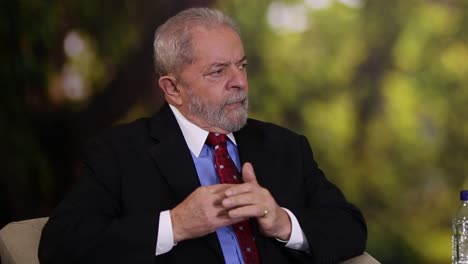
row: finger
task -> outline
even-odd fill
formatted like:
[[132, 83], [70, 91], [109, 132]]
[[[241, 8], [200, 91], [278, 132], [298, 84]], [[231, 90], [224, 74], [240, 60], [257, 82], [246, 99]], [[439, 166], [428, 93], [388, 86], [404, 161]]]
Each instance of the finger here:
[[249, 192], [252, 192], [256, 187], [257, 189], [258, 185], [250, 183], [244, 183], [242, 184], [235, 184], [226, 190], [225, 189], [224, 195], [227, 197], [233, 196]]
[[250, 192], [249, 192], [247, 193], [246, 193], [230, 197], [228, 197], [222, 200], [222, 205], [226, 208], [231, 208], [244, 206], [254, 204], [260, 203], [260, 199], [258, 195], [254, 193]]
[[223, 204], [224, 199], [227, 197], [224, 192], [216, 192], [218, 193], [214, 193], [210, 194], [210, 197], [205, 201], [207, 202], [212, 201], [212, 205], [215, 207], [218, 207], [223, 209], [227, 208]]
[[237, 184], [212, 184], [214, 185], [205, 186], [210, 193], [224, 193], [226, 189], [228, 189], [232, 187], [237, 186]]
[[214, 185], [204, 186], [197, 188], [197, 189], [192, 195], [188, 197], [190, 201], [191, 196], [195, 197], [198, 197], [204, 201], [205, 206], [210, 205], [216, 207], [224, 208], [222, 204], [222, 200], [227, 197], [225, 195], [225, 190], [234, 186], [237, 186], [237, 184], [216, 184]]
[[242, 221], [248, 219], [244, 217], [231, 217], [229, 214], [229, 209], [224, 209], [219, 211], [218, 212], [218, 213], [215, 220], [217, 224], [217, 226], [226, 226]]
[[256, 204], [255, 205], [251, 205], [240, 207], [233, 209], [228, 212], [228, 215], [233, 218], [251, 218], [253, 217], [258, 218], [267, 216], [269, 212], [266, 208], [260, 205]]
[[242, 173], [243, 181], [247, 183], [249, 182], [256, 183], [257, 183], [256, 177], [252, 164], [249, 162], [245, 162], [242, 168]]
[[225, 209], [226, 208], [223, 204], [223, 202], [225, 198], [226, 197], [222, 194], [218, 194], [218, 195], [214, 196], [213, 195], [212, 202], [213, 207], [221, 209]]

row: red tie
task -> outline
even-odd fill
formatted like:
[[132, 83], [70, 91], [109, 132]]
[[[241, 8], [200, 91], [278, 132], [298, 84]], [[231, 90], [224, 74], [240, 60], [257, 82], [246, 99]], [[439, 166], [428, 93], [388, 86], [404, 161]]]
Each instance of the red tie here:
[[[230, 157], [227, 150], [227, 138], [225, 134], [221, 134], [209, 133], [207, 140], [207, 144], [214, 148], [215, 153], [214, 154], [215, 167], [221, 183], [235, 184], [242, 183], [240, 175], [234, 163]], [[246, 264], [256, 264], [260, 263], [260, 259], [258, 253], [254, 238], [252, 233], [250, 224], [248, 220], [245, 220], [232, 225], [235, 232]]]

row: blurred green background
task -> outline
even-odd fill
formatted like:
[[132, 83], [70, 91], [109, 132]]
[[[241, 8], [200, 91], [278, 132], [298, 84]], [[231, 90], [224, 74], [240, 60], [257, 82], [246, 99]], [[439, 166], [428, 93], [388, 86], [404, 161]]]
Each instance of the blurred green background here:
[[369, 225], [368, 252], [384, 263], [449, 263], [451, 248], [451, 219], [459, 203], [458, 191], [468, 187], [468, 29], [468, 1], [464, 0], [366, 0], [322, 0], [192, 1], [104, 0], [100, 1], [52, 0], [13, 0], [2, 3], [0, 28], [2, 45], [0, 71], [3, 92], [0, 98], [0, 227], [11, 221], [48, 215], [72, 185], [78, 174], [80, 151], [84, 142], [106, 127], [152, 114], [163, 102], [160, 91], [155, 85], [152, 64], [152, 39], [155, 28], [170, 15], [190, 6], [215, 6], [233, 17], [240, 25], [249, 62], [251, 116], [283, 125], [308, 137], [319, 163], [330, 179], [342, 189], [349, 200], [361, 208]]

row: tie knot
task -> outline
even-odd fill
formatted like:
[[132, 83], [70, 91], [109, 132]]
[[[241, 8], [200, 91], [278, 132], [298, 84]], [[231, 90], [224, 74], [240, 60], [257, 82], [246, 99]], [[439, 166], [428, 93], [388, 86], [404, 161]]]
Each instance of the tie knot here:
[[218, 145], [220, 145], [222, 146], [226, 144], [227, 140], [227, 136], [224, 134], [214, 133], [210, 132], [208, 135], [207, 139], [206, 141], [209, 146], [214, 147]]

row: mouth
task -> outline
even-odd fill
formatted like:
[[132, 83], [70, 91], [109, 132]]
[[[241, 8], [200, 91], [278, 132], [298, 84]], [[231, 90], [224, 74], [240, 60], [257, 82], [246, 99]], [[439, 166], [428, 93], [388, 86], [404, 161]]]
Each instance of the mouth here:
[[225, 105], [226, 109], [230, 110], [234, 110], [239, 108], [243, 108], [244, 106], [245, 100], [247, 99], [243, 99], [243, 100], [235, 102], [229, 103], [228, 103]]

